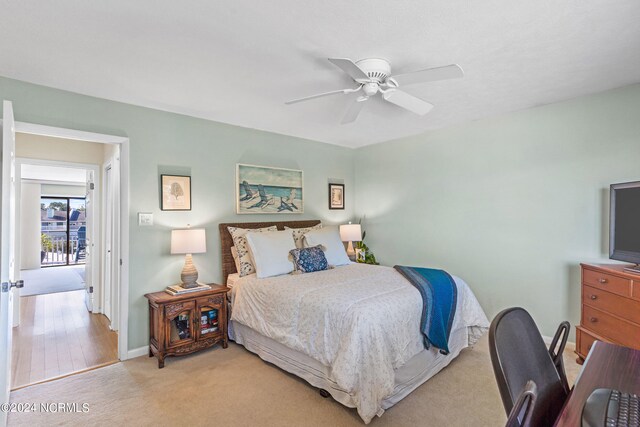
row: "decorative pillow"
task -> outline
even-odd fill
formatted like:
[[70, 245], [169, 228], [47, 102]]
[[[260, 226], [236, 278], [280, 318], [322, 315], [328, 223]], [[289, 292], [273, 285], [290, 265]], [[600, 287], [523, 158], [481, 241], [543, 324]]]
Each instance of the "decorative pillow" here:
[[332, 226], [310, 231], [305, 234], [306, 242], [308, 246], [315, 246], [320, 245], [323, 247], [327, 261], [331, 265], [336, 266], [345, 265], [351, 263], [346, 252], [343, 242], [341, 241], [338, 227]]
[[254, 264], [258, 278], [264, 278], [291, 273], [293, 270], [293, 264], [289, 259], [288, 255], [291, 250], [295, 249], [295, 243], [292, 236], [292, 230], [285, 230], [281, 231], [259, 232], [261, 233], [247, 232], [246, 237], [247, 241], [252, 253]]
[[312, 227], [298, 228], [294, 229], [287, 226], [283, 227], [286, 229], [291, 229], [293, 232], [293, 238], [295, 242], [297, 248], [305, 248], [304, 241], [304, 234], [312, 230], [322, 229], [322, 224], [320, 223]]
[[240, 267], [238, 271], [240, 278], [250, 274], [255, 273], [255, 269], [247, 241], [245, 235], [249, 232], [255, 232], [257, 233], [271, 231], [277, 231], [277, 226], [272, 226], [256, 229], [246, 229], [235, 227], [227, 227], [233, 239], [234, 245], [237, 251]]
[[239, 272], [240, 270], [240, 264], [239, 259], [238, 252], [235, 246], [232, 246], [231, 249], [231, 253], [236, 267], [236, 271]]
[[313, 247], [292, 249], [290, 253], [293, 259], [295, 269], [304, 273], [326, 270], [328, 269], [328, 263], [321, 246], [315, 246]]

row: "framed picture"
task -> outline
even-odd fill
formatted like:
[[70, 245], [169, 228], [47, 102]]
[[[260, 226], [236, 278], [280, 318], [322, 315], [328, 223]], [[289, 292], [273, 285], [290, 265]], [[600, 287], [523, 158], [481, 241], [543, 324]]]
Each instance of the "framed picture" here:
[[298, 170], [241, 164], [236, 164], [236, 213], [241, 214], [281, 214], [304, 213], [303, 187], [303, 172]]
[[162, 195], [161, 210], [166, 211], [180, 211], [191, 210], [191, 176], [161, 175], [161, 191]]
[[329, 209], [334, 210], [342, 210], [345, 208], [344, 201], [344, 184], [329, 184]]

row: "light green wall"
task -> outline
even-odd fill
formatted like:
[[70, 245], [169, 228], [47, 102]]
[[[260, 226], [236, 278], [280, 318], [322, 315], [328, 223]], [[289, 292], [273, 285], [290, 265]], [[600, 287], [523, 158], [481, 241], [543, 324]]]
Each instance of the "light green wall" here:
[[[144, 293], [159, 290], [178, 280], [183, 260], [169, 254], [169, 230], [189, 224], [207, 227], [208, 254], [194, 256], [203, 281], [220, 281], [219, 222], [318, 218], [332, 224], [366, 215], [367, 242], [384, 264], [405, 264], [443, 267], [467, 280], [490, 317], [506, 306], [521, 305], [530, 310], [546, 335], [551, 335], [560, 320], [568, 318], [575, 324], [579, 319], [579, 262], [607, 258], [608, 184], [640, 179], [640, 84], [562, 103], [545, 106], [355, 150], [128, 105], [0, 78], [0, 98], [13, 100], [16, 120], [130, 137], [131, 143], [130, 350], [147, 344], [147, 311]], [[305, 173], [305, 215], [280, 216], [234, 215], [235, 164], [239, 162], [302, 169]], [[161, 212], [159, 206], [159, 173], [191, 174], [194, 206], [191, 212]], [[330, 180], [347, 184], [346, 211], [327, 210], [327, 184]], [[137, 212], [154, 212], [155, 226], [146, 228], [137, 227]]]
[[640, 85], [634, 85], [592, 96], [526, 110], [412, 137], [358, 149], [356, 163], [356, 214], [366, 216], [367, 242], [382, 263], [441, 267], [465, 279], [473, 289], [489, 317], [508, 306], [522, 306], [529, 309], [545, 335], [552, 335], [561, 319], [569, 319], [573, 325], [579, 322], [580, 298], [580, 262], [606, 258], [608, 251], [608, 186], [612, 183], [640, 180]]
[[[353, 150], [276, 134], [248, 129], [66, 92], [0, 77], [0, 98], [13, 101], [15, 120], [129, 137], [131, 149], [130, 240], [130, 287], [129, 350], [148, 343], [146, 293], [161, 290], [177, 281], [184, 261], [182, 257], [169, 255], [170, 229], [189, 225], [207, 228], [207, 254], [193, 255], [202, 281], [221, 281], [220, 242], [216, 224], [223, 222], [316, 219], [329, 223], [340, 223], [352, 218], [354, 202]], [[239, 162], [304, 170], [305, 213], [301, 215], [235, 215], [235, 164]], [[159, 173], [191, 174], [193, 210], [189, 212], [161, 212], [159, 204]], [[328, 211], [327, 189], [329, 180], [346, 183], [346, 211]], [[137, 226], [137, 212], [154, 212], [155, 226], [143, 228]]]

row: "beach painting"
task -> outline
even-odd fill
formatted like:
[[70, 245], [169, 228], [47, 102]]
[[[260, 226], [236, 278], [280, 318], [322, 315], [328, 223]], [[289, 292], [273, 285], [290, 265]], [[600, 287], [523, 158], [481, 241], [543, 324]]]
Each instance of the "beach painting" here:
[[303, 172], [299, 170], [242, 164], [236, 164], [236, 213], [241, 214], [280, 214], [303, 213], [304, 209], [303, 200]]

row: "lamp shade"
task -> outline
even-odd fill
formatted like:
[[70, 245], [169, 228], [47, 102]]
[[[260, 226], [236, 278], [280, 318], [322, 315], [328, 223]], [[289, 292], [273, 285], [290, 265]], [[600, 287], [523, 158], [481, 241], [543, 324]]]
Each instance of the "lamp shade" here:
[[360, 224], [348, 224], [344, 225], [340, 225], [340, 237], [343, 242], [360, 241], [362, 240], [361, 228]]
[[206, 253], [206, 238], [205, 229], [180, 229], [178, 230], [172, 230], [171, 239], [171, 254], [183, 254]]

